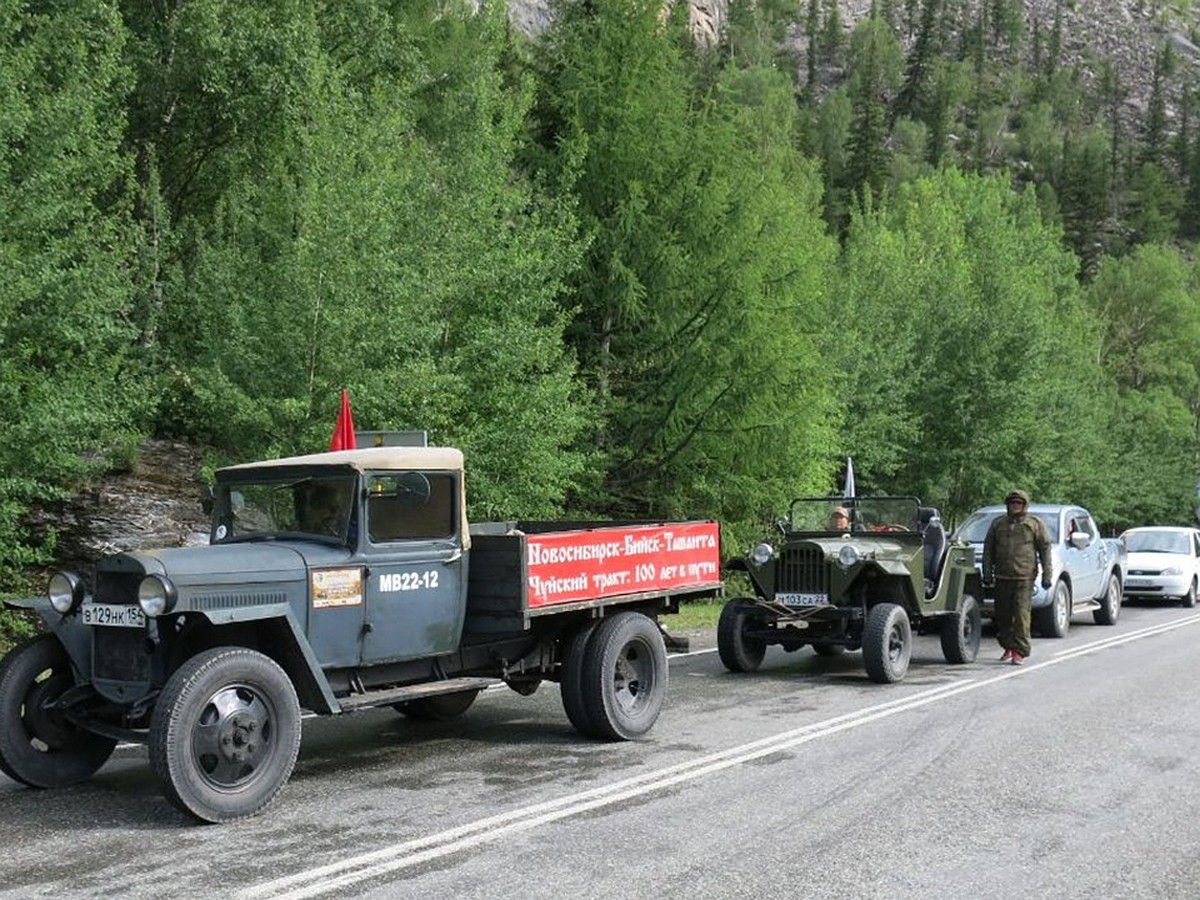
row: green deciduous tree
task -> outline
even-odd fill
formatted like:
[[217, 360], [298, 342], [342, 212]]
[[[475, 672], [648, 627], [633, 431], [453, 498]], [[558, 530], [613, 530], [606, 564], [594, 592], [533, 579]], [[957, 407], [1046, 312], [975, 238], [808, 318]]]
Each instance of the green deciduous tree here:
[[133, 285], [141, 237], [133, 217], [133, 187], [130, 161], [121, 151], [124, 95], [131, 81], [120, 57], [126, 34], [114, 4], [102, 2], [6, 3], [0, 6], [0, 248], [0, 470], [0, 575], [32, 557], [16, 521], [30, 502], [52, 496], [91, 467], [85, 462], [139, 425], [145, 397], [136, 349], [137, 327]]

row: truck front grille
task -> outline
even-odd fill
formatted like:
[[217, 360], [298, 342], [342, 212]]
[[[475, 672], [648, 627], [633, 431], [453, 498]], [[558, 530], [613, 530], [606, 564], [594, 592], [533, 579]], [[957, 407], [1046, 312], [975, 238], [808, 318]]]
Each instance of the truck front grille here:
[[103, 604], [128, 605], [137, 602], [139, 585], [143, 576], [138, 573], [127, 573], [101, 572], [96, 575], [96, 587], [94, 601]]
[[136, 682], [149, 682], [151, 660], [146, 651], [146, 635], [143, 629], [98, 627], [93, 629], [93, 658], [94, 678], [117, 681]]
[[814, 547], [785, 548], [779, 561], [776, 591], [783, 592], [828, 593], [830, 584], [829, 567], [823, 551]]

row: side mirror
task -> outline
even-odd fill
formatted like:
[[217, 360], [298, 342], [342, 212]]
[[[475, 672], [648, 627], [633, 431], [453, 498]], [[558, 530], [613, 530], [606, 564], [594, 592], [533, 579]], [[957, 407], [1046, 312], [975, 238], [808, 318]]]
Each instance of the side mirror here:
[[1071, 545], [1080, 550], [1084, 549], [1090, 544], [1090, 539], [1088, 533], [1076, 531], [1072, 533], [1069, 538]]
[[214, 504], [215, 496], [215, 490], [210, 486], [206, 486], [201, 489], [199, 500], [202, 510], [206, 516], [211, 516]]
[[780, 517], [775, 520], [775, 527], [780, 533], [786, 535], [789, 529], [789, 520], [785, 517]]

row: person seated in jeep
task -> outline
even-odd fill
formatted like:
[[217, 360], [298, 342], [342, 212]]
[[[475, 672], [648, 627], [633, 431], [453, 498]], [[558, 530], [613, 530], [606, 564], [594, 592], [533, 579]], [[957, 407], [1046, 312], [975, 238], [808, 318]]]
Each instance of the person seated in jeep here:
[[849, 511], [846, 507], [840, 506], [834, 508], [831, 512], [828, 526], [829, 530], [845, 532], [851, 529], [850, 515]]

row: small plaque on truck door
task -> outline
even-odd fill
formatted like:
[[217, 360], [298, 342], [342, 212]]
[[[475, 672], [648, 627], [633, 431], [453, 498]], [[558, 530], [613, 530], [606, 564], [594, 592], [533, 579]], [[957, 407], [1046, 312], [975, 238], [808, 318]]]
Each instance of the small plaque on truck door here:
[[318, 609], [362, 605], [363, 601], [363, 575], [361, 567], [340, 569], [316, 569], [312, 571], [310, 588], [313, 608]]
[[659, 525], [597, 528], [592, 530], [533, 534], [527, 538], [527, 562], [529, 606], [534, 608], [622, 595], [707, 587], [719, 582], [719, 525], [714, 522], [684, 522]]

